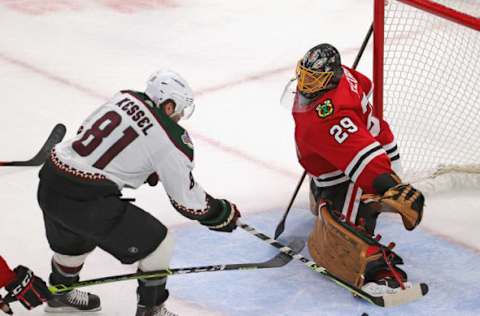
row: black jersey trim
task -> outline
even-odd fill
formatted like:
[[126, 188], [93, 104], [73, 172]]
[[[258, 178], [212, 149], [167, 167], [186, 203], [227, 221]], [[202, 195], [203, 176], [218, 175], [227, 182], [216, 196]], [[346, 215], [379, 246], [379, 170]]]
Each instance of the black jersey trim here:
[[349, 178], [345, 175], [343, 171], [339, 170], [337, 170], [337, 171], [325, 173], [318, 176], [315, 176], [311, 175], [311, 176], [314, 181], [316, 186], [319, 187], [326, 187], [349, 181]]
[[400, 159], [400, 155], [398, 154], [392, 157], [390, 157], [390, 159], [392, 162]]
[[365, 160], [370, 156], [374, 154], [378, 151], [384, 149], [379, 145], [377, 145], [366, 152], [359, 157], [359, 158], [348, 174], [348, 177], [353, 180], [355, 180], [354, 177], [355, 174]]
[[387, 155], [391, 155], [389, 154], [393, 153], [398, 150], [398, 148], [396, 144], [395, 146], [394, 146], [391, 148], [387, 150], [386, 151]]

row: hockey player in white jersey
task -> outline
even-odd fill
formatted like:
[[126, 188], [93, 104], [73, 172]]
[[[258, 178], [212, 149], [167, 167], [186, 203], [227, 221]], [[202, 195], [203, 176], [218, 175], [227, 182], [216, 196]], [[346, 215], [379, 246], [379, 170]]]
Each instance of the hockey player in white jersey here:
[[[167, 228], [153, 216], [121, 197], [121, 189], [126, 188], [137, 188], [147, 182], [154, 186], [160, 180], [174, 208], [183, 215], [215, 231], [230, 232], [236, 228], [236, 221], [240, 214], [235, 205], [227, 200], [212, 198], [195, 180], [192, 174], [193, 164], [193, 145], [186, 130], [176, 123], [181, 119], [190, 117], [194, 109], [193, 94], [186, 81], [177, 74], [168, 70], [155, 72], [149, 79], [144, 93], [130, 90], [121, 91], [87, 118], [79, 129], [77, 136], [56, 146], [39, 174], [38, 201], [44, 216], [47, 238], [54, 253], [51, 263], [53, 268], [48, 281], [52, 284], [71, 284], [79, 281], [79, 273], [88, 254], [97, 246], [126, 264], [137, 262], [139, 271], [150, 271], [168, 268], [174, 242]], [[174, 315], [163, 306], [169, 294], [166, 288], [166, 278], [140, 280], [137, 290], [138, 300], [136, 316]], [[99, 296], [77, 290], [72, 290], [49, 301], [46, 311], [95, 311], [100, 309]]]

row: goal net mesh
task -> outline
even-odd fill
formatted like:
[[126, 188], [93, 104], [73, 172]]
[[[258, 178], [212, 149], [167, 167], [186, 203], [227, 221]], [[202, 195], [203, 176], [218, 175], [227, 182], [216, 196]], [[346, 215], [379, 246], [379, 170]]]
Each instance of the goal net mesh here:
[[[480, 172], [480, 32], [399, 1], [389, 0], [384, 11], [383, 110], [384, 118], [390, 123], [397, 138], [401, 155], [405, 178], [412, 181], [428, 178], [451, 169], [464, 172]], [[439, 0], [431, 1], [474, 17], [480, 17], [480, 0]]]

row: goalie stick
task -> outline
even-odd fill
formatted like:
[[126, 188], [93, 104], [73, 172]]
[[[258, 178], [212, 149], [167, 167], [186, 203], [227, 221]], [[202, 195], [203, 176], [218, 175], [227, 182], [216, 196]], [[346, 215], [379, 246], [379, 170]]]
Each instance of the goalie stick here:
[[[282, 217], [275, 230], [274, 237], [276, 239], [284, 232], [286, 219], [289, 213], [294, 201], [303, 182], [308, 172], [304, 171], [296, 187], [288, 205]], [[352, 69], [356, 69], [366, 47], [373, 32], [373, 23], [372, 23], [364, 39], [360, 49], [358, 53], [352, 66]], [[294, 78], [292, 81], [296, 80]]]
[[289, 256], [300, 261], [305, 265], [315, 272], [319, 273], [328, 278], [337, 284], [346, 289], [354, 295], [360, 297], [370, 303], [382, 307], [390, 307], [408, 303], [420, 298], [428, 293], [428, 286], [423, 283], [415, 284], [411, 287], [392, 294], [385, 294], [381, 296], [374, 296], [367, 293], [361, 289], [348, 284], [328, 272], [325, 268], [318, 265], [316, 263], [296, 252], [291, 248], [282, 244], [278, 241], [258, 231], [249, 225], [241, 222], [237, 220], [237, 225], [247, 232], [264, 241], [270, 244]]
[[62, 141], [66, 133], [66, 128], [64, 124], [58, 123], [53, 129], [48, 137], [46, 141], [40, 150], [34, 157], [29, 160], [23, 161], [0, 161], [0, 166], [38, 166], [42, 165], [48, 156], [53, 147], [58, 143]]
[[[281, 252], [265, 262], [213, 265], [182, 268], [175, 268], [169, 269], [118, 275], [99, 278], [81, 281], [70, 285], [66, 285], [60, 284], [49, 286], [49, 290], [54, 294], [58, 294], [70, 291], [74, 289], [83, 287], [130, 280], [155, 278], [167, 276], [180, 275], [195, 273], [210, 272], [245, 270], [252, 270], [274, 268], [278, 268], [284, 266], [294, 258]], [[294, 239], [287, 245], [295, 251], [299, 252], [304, 248], [305, 242], [301, 239]], [[8, 295], [5, 298], [5, 302], [9, 304], [16, 299]]]

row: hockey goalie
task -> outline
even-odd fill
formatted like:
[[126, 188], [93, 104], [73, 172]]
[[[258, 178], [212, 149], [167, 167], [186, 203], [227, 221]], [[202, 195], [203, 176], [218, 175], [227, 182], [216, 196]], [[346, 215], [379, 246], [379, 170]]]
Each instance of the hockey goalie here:
[[424, 195], [410, 184], [402, 183], [399, 154], [394, 136], [386, 122], [375, 117], [369, 99], [373, 89], [371, 81], [362, 74], [341, 64], [340, 55], [335, 47], [329, 44], [320, 44], [309, 50], [296, 66], [296, 78], [283, 93], [290, 91], [293, 117], [295, 122], [295, 138], [299, 162], [310, 176], [310, 209], [316, 216], [315, 226], [309, 237], [308, 248], [313, 259], [332, 274], [352, 286], [374, 297], [381, 296], [389, 306], [404, 303], [425, 295], [428, 290], [427, 284], [414, 284], [408, 280], [407, 273], [399, 267], [403, 262], [402, 258], [393, 251], [394, 242], [386, 246], [380, 243], [381, 235], [375, 235], [376, 220], [381, 212], [393, 212], [401, 217], [406, 230], [411, 231], [421, 222], [424, 205]]

